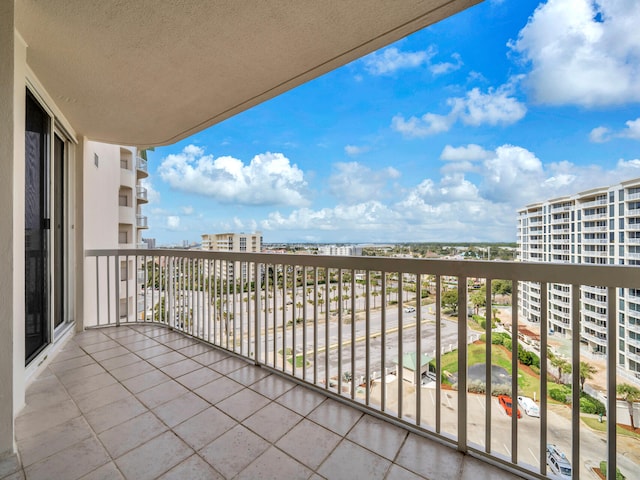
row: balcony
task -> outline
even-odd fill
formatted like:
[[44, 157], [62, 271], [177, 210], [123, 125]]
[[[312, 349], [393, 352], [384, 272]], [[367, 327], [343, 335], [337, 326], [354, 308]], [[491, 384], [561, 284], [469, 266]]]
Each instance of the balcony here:
[[[95, 476], [122, 475], [126, 478], [188, 478], [196, 472], [208, 478], [309, 477], [315, 473], [327, 478], [398, 478], [516, 478], [546, 478], [545, 444], [557, 443], [583, 478], [588, 478], [588, 460], [603, 457], [627, 474], [638, 470], [640, 451], [629, 439], [616, 438], [614, 427], [601, 434], [585, 428], [576, 412], [570, 417], [547, 401], [547, 382], [538, 382], [541, 418], [505, 416], [494, 396], [466, 392], [473, 378], [465, 363], [480, 335], [446, 314], [440, 306], [446, 278], [453, 277], [459, 287], [458, 317], [467, 318], [467, 279], [485, 278], [540, 282], [543, 324], [546, 320], [548, 282], [605, 285], [614, 299], [616, 288], [635, 284], [637, 276], [632, 267], [600, 267], [467, 261], [463, 262], [363, 257], [329, 257], [163, 250], [88, 251], [85, 264], [85, 331], [72, 338], [28, 390], [26, 408], [17, 420], [17, 440], [26, 478], [79, 478], [91, 472]], [[139, 310], [148, 312], [145, 323], [136, 313], [116, 319], [115, 267], [130, 259], [147, 275], [134, 288], [143, 295]], [[421, 383], [419, 371], [412, 371], [408, 355], [433, 357], [438, 382]], [[457, 389], [452, 389], [442, 366], [448, 351], [457, 351]], [[540, 330], [540, 378], [547, 376], [547, 331]], [[226, 281], [229, 268], [243, 268], [251, 276], [245, 284]], [[574, 385], [578, 385], [579, 339], [571, 343]], [[517, 360], [514, 355], [509, 383], [514, 396], [519, 394]], [[510, 326], [515, 349], [519, 343], [517, 315]], [[616, 313], [611, 309], [607, 334], [617, 330]], [[610, 418], [615, 428], [615, 395], [610, 395]], [[420, 294], [428, 282], [435, 286], [427, 297]], [[616, 358], [611, 355], [606, 367], [615, 372]], [[516, 288], [511, 312], [517, 312], [519, 302]], [[486, 342], [486, 354], [492, 358], [496, 347]], [[615, 336], [609, 337], [608, 348], [615, 349]], [[403, 306], [416, 305], [414, 313]]]
[[628, 201], [632, 200], [636, 200], [640, 199], [640, 193], [630, 193], [632, 194], [627, 194], [626, 199]]
[[607, 200], [606, 198], [603, 198], [599, 199], [583, 203], [580, 203], [580, 207], [584, 209], [585, 208], [597, 207], [600, 206], [607, 205]]
[[584, 226], [582, 230], [586, 233], [591, 233], [606, 232], [608, 229], [606, 225], [601, 225], [597, 226]]
[[[190, 457], [193, 448], [200, 456], [190, 460], [205, 468], [223, 468], [229, 462], [249, 469], [238, 478], [250, 478], [274, 462], [297, 468], [333, 478], [340, 476], [333, 468], [349, 469], [351, 479], [361, 476], [364, 461], [374, 476], [398, 474], [400, 466], [426, 478], [465, 478], [466, 461], [480, 468], [498, 467], [533, 479], [546, 477], [545, 444], [557, 443], [584, 479], [589, 475], [585, 461], [604, 455], [625, 473], [636, 471], [640, 462], [640, 451], [635, 444], [624, 451], [639, 451], [639, 456], [618, 456], [615, 444], [604, 454], [601, 443], [608, 438], [584, 428], [576, 411], [568, 417], [547, 402], [547, 382], [538, 382], [541, 419], [505, 417], [491, 393], [464, 393], [473, 380], [465, 365], [471, 349], [482, 348], [489, 359], [495, 348], [489, 341], [478, 348], [479, 334], [445, 313], [440, 301], [451, 276], [463, 287], [471, 277], [541, 282], [541, 324], [547, 323], [547, 286], [550, 282], [576, 285], [601, 284], [615, 298], [615, 288], [637, 284], [637, 275], [632, 267], [415, 260], [368, 257], [331, 257], [154, 250], [87, 251], [85, 278], [94, 283], [86, 297], [87, 312], [96, 311], [85, 323], [106, 328], [88, 331], [76, 338], [77, 347], [107, 370], [132, 376], [116, 381], [136, 398], [128, 401], [145, 414], [149, 410], [183, 440], [177, 441], [168, 433], [161, 435], [182, 460]], [[114, 319], [108, 287], [114, 268], [125, 256], [135, 260], [137, 265], [146, 265], [147, 279], [135, 289], [142, 293], [148, 324], [133, 316]], [[319, 437], [313, 431], [321, 406], [328, 405], [320, 425], [332, 432], [329, 449], [324, 450], [324, 439], [312, 443], [324, 453], [307, 451], [306, 439]], [[423, 382], [410, 358], [431, 358], [439, 382]], [[108, 453], [118, 467], [132, 463], [138, 454], [152, 455], [161, 444], [132, 448], [137, 454]], [[148, 369], [173, 387], [148, 386], [150, 393], [140, 393], [131, 378], [145, 377]], [[226, 414], [234, 426], [220, 433], [215, 418], [197, 416], [212, 406]], [[540, 330], [540, 378], [547, 378], [547, 331]], [[236, 440], [246, 446], [232, 452], [241, 458], [224, 461], [216, 450]], [[607, 347], [615, 351], [616, 312], [608, 314]], [[212, 446], [194, 443], [180, 434], [198, 427]], [[579, 339], [571, 343], [574, 385], [578, 385]], [[458, 287], [458, 317], [467, 317], [467, 289]], [[451, 351], [456, 351], [457, 372], [454, 382], [443, 366]], [[93, 358], [91, 343], [110, 351], [118, 360]], [[519, 395], [517, 357], [508, 380], [513, 395]], [[237, 267], [248, 273], [246, 282], [228, 281]], [[279, 411], [290, 406], [300, 418], [280, 420]], [[519, 321], [516, 314], [510, 331], [517, 347]], [[108, 424], [96, 433], [100, 439], [109, 428], [129, 429]], [[606, 367], [615, 372], [617, 358], [610, 356]], [[267, 395], [266, 381], [282, 386]], [[434, 286], [428, 296], [421, 295], [426, 283]], [[518, 294], [513, 296], [512, 312], [518, 312]], [[180, 391], [165, 401], [165, 389]], [[368, 462], [358, 456], [363, 447], [369, 456]], [[296, 391], [296, 399], [290, 398], [286, 391]], [[239, 470], [218, 473], [234, 476]], [[263, 447], [253, 452], [254, 441]], [[483, 333], [491, 336], [490, 324]]]
[[600, 245], [609, 243], [607, 238], [584, 238], [583, 241], [584, 244], [598, 244]]
[[137, 186], [136, 187], [136, 198], [139, 204], [140, 203], [147, 203], [148, 201], [148, 195], [147, 188], [143, 186], [139, 185]]
[[583, 213], [583, 217], [584, 221], [590, 221], [607, 219], [608, 217], [607, 213], [606, 211], [600, 212], [591, 212], [589, 213], [585, 211]]
[[148, 227], [148, 221], [147, 216], [138, 214], [137, 216], [136, 214], [136, 227], [139, 229], [147, 229]]
[[143, 159], [143, 158], [138, 156], [137, 158], [136, 156], [136, 164], [137, 178], [144, 178], [148, 177], [148, 165], [147, 160]]

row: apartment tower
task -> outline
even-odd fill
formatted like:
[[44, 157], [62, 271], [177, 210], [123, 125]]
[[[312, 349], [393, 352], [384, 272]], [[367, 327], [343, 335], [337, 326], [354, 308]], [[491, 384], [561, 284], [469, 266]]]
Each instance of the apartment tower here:
[[[518, 253], [520, 261], [537, 262], [611, 265], [640, 265], [640, 178], [613, 185], [529, 205], [518, 211]], [[618, 290], [616, 304], [618, 309], [619, 333], [617, 363], [621, 372], [640, 378], [640, 289], [625, 288]], [[607, 290], [595, 285], [580, 287], [580, 338], [592, 353], [606, 355], [614, 352], [607, 352]], [[570, 285], [548, 284], [548, 328], [550, 333], [566, 336], [573, 336], [571, 326], [572, 310]], [[521, 300], [519, 311], [521, 318], [537, 324], [541, 318], [541, 299], [540, 284], [523, 281], [520, 285]]]

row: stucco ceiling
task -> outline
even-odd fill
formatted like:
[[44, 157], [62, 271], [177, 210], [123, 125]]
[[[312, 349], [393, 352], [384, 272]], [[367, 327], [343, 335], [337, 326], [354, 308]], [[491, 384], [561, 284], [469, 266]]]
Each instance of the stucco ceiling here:
[[173, 143], [281, 93], [477, 3], [482, 0], [151, 0], [18, 0], [16, 4], [16, 27], [28, 45], [26, 61], [60, 107], [77, 132], [95, 140], [143, 147]]

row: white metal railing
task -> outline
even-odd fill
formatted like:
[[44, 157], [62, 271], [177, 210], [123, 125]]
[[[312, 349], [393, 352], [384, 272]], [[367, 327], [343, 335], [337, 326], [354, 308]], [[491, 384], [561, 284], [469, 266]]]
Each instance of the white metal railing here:
[[[517, 282], [535, 282], [540, 292], [540, 325], [547, 326], [550, 320], [548, 286], [552, 284], [571, 285], [571, 320], [564, 327], [580, 333], [580, 285], [599, 285], [607, 289], [607, 351], [617, 351], [616, 288], [636, 288], [638, 275], [635, 267], [539, 263], [427, 260], [374, 257], [344, 257], [166, 250], [151, 249], [143, 252], [134, 250], [85, 251], [85, 285], [85, 326], [90, 322], [93, 307], [95, 327], [152, 321], [240, 355], [267, 369], [286, 376], [418, 434], [433, 437], [475, 457], [530, 478], [547, 478], [546, 445], [553, 442], [567, 454], [576, 476], [588, 477], [584, 461], [598, 451], [608, 463], [610, 479], [617, 466], [628, 476], [640, 467], [617, 452], [615, 400], [617, 355], [606, 356], [608, 413], [606, 450], [598, 436], [580, 426], [580, 409], [574, 408], [568, 421], [548, 408], [548, 375], [548, 328], [541, 328], [537, 347], [525, 346], [539, 357], [539, 377], [531, 377], [532, 385], [523, 390], [517, 382], [522, 374], [517, 355], [510, 355], [506, 384], [499, 387], [515, 396], [537, 396], [541, 419], [518, 420], [504, 416], [491, 392], [498, 387], [493, 381], [492, 360], [506, 350], [490, 341], [499, 336], [488, 321], [480, 331], [471, 330], [466, 319], [478, 297], [467, 289], [469, 279], [510, 280], [513, 285], [510, 326], [499, 331], [511, 335], [510, 352], [519, 352], [519, 291]], [[135, 285], [133, 291], [142, 292], [140, 313], [117, 317], [118, 292], [136, 279], [120, 282], [118, 265], [124, 260], [133, 260], [136, 268], [146, 272], [144, 283]], [[570, 341], [571, 384], [580, 385], [580, 349], [579, 334]], [[572, 405], [579, 405], [579, 388], [571, 390]], [[467, 361], [480, 355], [486, 360], [470, 368]], [[491, 305], [491, 289], [487, 287], [484, 302]], [[489, 380], [477, 394], [480, 376]], [[440, 381], [424, 382], [427, 374]], [[458, 316], [446, 313], [451, 308]]]
[[143, 215], [136, 215], [136, 224], [137, 228], [148, 228], [148, 220], [147, 216]]
[[626, 229], [632, 231], [640, 231], [640, 223], [633, 223], [635, 224], [628, 223]]
[[137, 158], [136, 156], [136, 170], [141, 173], [145, 175], [142, 176], [147, 176], [148, 174], [148, 164], [147, 160], [143, 159], [144, 158], [138, 156]]
[[636, 245], [640, 244], [640, 237], [631, 237], [626, 239], [627, 243], [631, 244], [635, 244]]
[[136, 187], [136, 197], [139, 201], [143, 201], [144, 202], [148, 201], [148, 195], [147, 188], [143, 186], [139, 185], [137, 186]]

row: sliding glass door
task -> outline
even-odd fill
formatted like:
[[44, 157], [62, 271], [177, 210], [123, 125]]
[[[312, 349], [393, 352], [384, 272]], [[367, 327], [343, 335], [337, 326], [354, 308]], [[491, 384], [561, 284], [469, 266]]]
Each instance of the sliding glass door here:
[[49, 264], [49, 234], [50, 224], [48, 195], [50, 158], [49, 146], [51, 121], [49, 116], [28, 90], [26, 100], [25, 153], [25, 339], [26, 363], [30, 362], [50, 341], [50, 299]]

